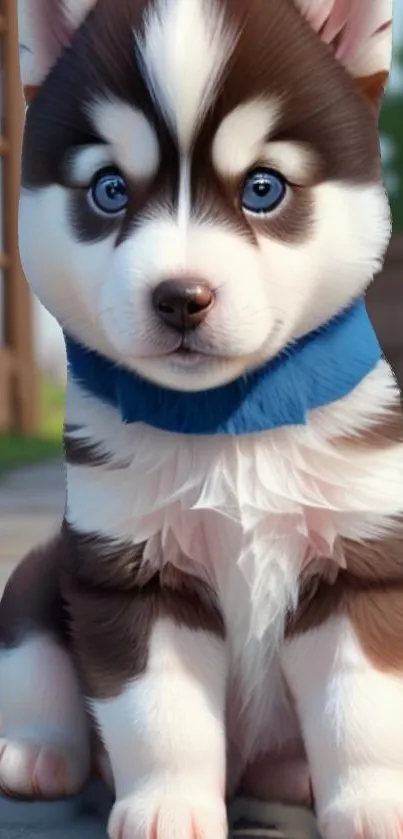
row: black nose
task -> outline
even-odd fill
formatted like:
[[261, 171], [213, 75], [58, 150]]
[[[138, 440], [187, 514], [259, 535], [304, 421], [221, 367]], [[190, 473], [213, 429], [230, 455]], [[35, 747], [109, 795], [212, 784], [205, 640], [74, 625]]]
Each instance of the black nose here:
[[214, 303], [214, 293], [207, 283], [182, 280], [166, 280], [157, 286], [153, 294], [153, 305], [160, 318], [169, 326], [179, 331], [195, 329], [203, 322]]

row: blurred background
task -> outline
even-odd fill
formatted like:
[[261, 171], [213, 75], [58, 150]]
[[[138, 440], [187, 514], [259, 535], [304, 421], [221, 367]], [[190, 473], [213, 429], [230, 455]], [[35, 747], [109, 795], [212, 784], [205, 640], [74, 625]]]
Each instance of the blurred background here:
[[[23, 114], [19, 84], [15, 0], [3, 0], [0, 16], [0, 45], [1, 67], [0, 102], [1, 116], [0, 149], [0, 464], [0, 477], [12, 467], [60, 457], [65, 383], [65, 357], [62, 337], [56, 323], [29, 294], [18, 260], [17, 226], [20, 138]], [[371, 289], [368, 301], [370, 313], [386, 353], [403, 385], [403, 0], [395, 0], [395, 35], [393, 72], [381, 119], [382, 152], [386, 182], [391, 201], [394, 221], [394, 235], [384, 272]]]

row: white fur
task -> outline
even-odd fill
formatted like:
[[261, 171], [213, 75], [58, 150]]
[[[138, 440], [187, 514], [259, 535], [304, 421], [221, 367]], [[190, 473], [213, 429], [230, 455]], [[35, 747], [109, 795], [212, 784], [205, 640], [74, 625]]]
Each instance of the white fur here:
[[[77, 243], [65, 222], [69, 210], [68, 191], [57, 185], [38, 191], [23, 191], [20, 203], [20, 242], [22, 257], [30, 278], [30, 284], [42, 303], [56, 318], [63, 327], [91, 345], [108, 353], [111, 349], [100, 327], [97, 302], [107, 276], [106, 268], [114, 254], [114, 236], [94, 243], [84, 245]], [[47, 228], [47, 238], [40, 237], [33, 231], [32, 224], [41, 212], [53, 229]], [[52, 282], [56, 265], [59, 283]], [[69, 253], [69, 259], [60, 260], [60, 253]]]
[[317, 170], [318, 158], [313, 149], [307, 145], [299, 142], [285, 141], [271, 142], [266, 145], [259, 159], [259, 162], [267, 165], [271, 168], [278, 171], [293, 185], [308, 186], [312, 183], [312, 179]]
[[300, 337], [324, 323], [363, 292], [374, 275], [380, 271], [390, 236], [390, 217], [387, 199], [382, 187], [373, 185], [355, 186], [334, 182], [325, 182], [312, 190], [315, 203], [314, 223], [309, 238], [299, 244], [291, 244], [262, 235], [258, 236], [261, 254], [270, 281], [271, 305], [282, 325], [278, 337], [281, 347], [292, 337]]
[[186, 259], [188, 239], [188, 234], [190, 225], [192, 208], [191, 195], [191, 158], [185, 154], [180, 158], [180, 171], [178, 197], [178, 209], [177, 216], [178, 232], [182, 237], [182, 257], [183, 263]]
[[270, 100], [257, 99], [241, 104], [225, 116], [217, 130], [212, 142], [212, 157], [214, 165], [221, 176], [238, 176], [247, 172], [258, 160], [268, 136], [274, 132], [281, 115], [281, 104], [275, 99]]
[[[225, 839], [225, 810], [224, 806], [226, 741], [225, 730], [226, 661], [223, 643], [214, 636], [175, 625], [172, 621], [165, 619], [157, 622], [150, 636], [146, 669], [127, 685], [118, 697], [106, 701], [91, 700], [91, 706], [110, 757], [118, 801], [111, 818], [110, 836], [149, 836], [156, 819], [164, 824], [165, 839], [187, 839], [193, 823], [194, 832], [209, 839]], [[122, 835], [117, 829], [125, 825]]]
[[87, 107], [97, 133], [111, 146], [111, 154], [116, 164], [122, 171], [135, 179], [149, 179], [156, 173], [160, 160], [160, 153], [159, 144], [156, 132], [145, 114], [126, 103], [114, 98], [100, 99]]
[[[88, 725], [78, 680], [68, 653], [47, 636], [31, 635], [19, 646], [0, 653], [0, 703], [3, 739], [0, 743], [0, 786], [14, 794], [27, 795], [40, 791], [45, 796], [72, 794], [77, 791], [84, 782], [90, 769], [90, 755]], [[61, 762], [62, 768], [58, 765], [56, 774], [55, 757]]]
[[347, 617], [337, 617], [329, 620], [318, 629], [311, 631], [287, 644], [282, 657], [285, 674], [297, 705], [312, 775], [319, 818], [326, 839], [355, 839], [362, 836], [368, 839], [398, 839], [403, 828], [403, 729], [401, 722], [403, 699], [403, 675], [378, 671], [363, 653]]
[[289, 141], [268, 141], [269, 135], [274, 133], [284, 107], [279, 100], [256, 99], [238, 106], [225, 117], [218, 128], [212, 142], [212, 155], [213, 163], [219, 175], [234, 177], [244, 176], [248, 171], [260, 165], [265, 165], [278, 171], [292, 184], [309, 185], [317, 163], [317, 157], [313, 149], [306, 144]]
[[179, 142], [182, 152], [189, 152], [196, 130], [212, 100], [224, 68], [230, 58], [237, 39], [224, 17], [223, 10], [215, 0], [155, 0], [146, 12], [143, 34], [136, 33], [136, 43], [146, 81], [150, 87], [157, 103]]
[[66, 160], [64, 170], [68, 183], [75, 187], [88, 187], [96, 173], [102, 169], [116, 165], [114, 159], [112, 150], [106, 145], [100, 144], [94, 145], [86, 145], [73, 150]]

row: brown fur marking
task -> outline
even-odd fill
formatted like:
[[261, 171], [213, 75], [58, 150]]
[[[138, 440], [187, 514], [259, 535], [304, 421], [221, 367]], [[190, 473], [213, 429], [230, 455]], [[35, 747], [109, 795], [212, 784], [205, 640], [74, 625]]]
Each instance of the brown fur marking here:
[[360, 430], [356, 433], [336, 438], [334, 441], [336, 447], [340, 445], [344, 447], [350, 446], [356, 450], [368, 449], [377, 450], [393, 447], [399, 444], [403, 443], [403, 415], [401, 406], [399, 401], [395, 407], [383, 415], [381, 419], [364, 429]]
[[[336, 579], [331, 575], [326, 577], [326, 562], [321, 570], [309, 577], [309, 567], [301, 586], [300, 600], [295, 614], [289, 616], [287, 637], [317, 628], [331, 616], [342, 612], [348, 615], [365, 652], [378, 668], [401, 671], [403, 664], [403, 521], [396, 521], [394, 531], [388, 537], [358, 542], [347, 539], [340, 539], [335, 550], [344, 557], [345, 567], [338, 570]], [[400, 400], [396, 406], [370, 427], [356, 434], [336, 439], [335, 446], [351, 446], [352, 450], [369, 449], [380, 451], [403, 443], [403, 416]]]
[[117, 545], [95, 536], [76, 534], [65, 522], [60, 533], [45, 546], [30, 553], [15, 570], [7, 584], [0, 606], [0, 646], [11, 648], [21, 643], [24, 638], [35, 632], [48, 633], [72, 650], [86, 692], [93, 697], [107, 698], [118, 694], [126, 682], [145, 670], [147, 664], [149, 636], [157, 618], [169, 618], [179, 625], [212, 633], [223, 638], [225, 634], [224, 622], [215, 594], [206, 583], [167, 566], [158, 573], [142, 570], [143, 546]]
[[403, 667], [403, 523], [396, 527], [395, 535], [382, 539], [357, 542], [341, 539], [341, 546], [346, 562], [346, 569], [340, 569], [336, 582], [332, 584], [318, 577], [307, 579], [302, 588], [299, 605], [295, 614], [290, 616], [287, 632], [288, 637], [317, 628], [333, 615], [342, 612], [348, 616], [366, 655], [379, 670], [401, 672]]
[[67, 464], [77, 466], [102, 466], [110, 464], [112, 459], [111, 455], [103, 452], [101, 447], [96, 443], [84, 438], [78, 439], [71, 436], [67, 433], [64, 434], [64, 445], [65, 457]]
[[126, 682], [145, 670], [147, 662], [149, 636], [157, 619], [167, 617], [180, 625], [213, 633], [221, 637], [225, 637], [225, 627], [215, 594], [204, 582], [167, 566], [158, 573], [143, 567], [142, 561], [144, 545], [114, 544], [95, 536], [78, 534], [65, 523], [63, 529], [70, 559], [63, 578], [63, 593], [67, 601], [71, 622], [72, 642], [80, 673], [90, 695], [97, 698], [107, 698], [118, 694]]
[[89, 694], [94, 698], [103, 699], [118, 695], [126, 683], [146, 670], [148, 654], [148, 642], [153, 627], [158, 619], [169, 618], [179, 625], [212, 633], [224, 638], [225, 633], [223, 620], [214, 595], [206, 584], [170, 568], [169, 573], [170, 583], [166, 586], [164, 573], [154, 576], [143, 586], [120, 592], [114, 591], [108, 592], [81, 585], [74, 579], [68, 579], [65, 589], [72, 621], [71, 625], [74, 647], [80, 672]]
[[67, 614], [60, 591], [58, 569], [64, 559], [65, 544], [60, 533], [46, 544], [31, 551], [14, 570], [7, 583], [0, 604], [0, 645], [9, 648], [17, 646], [26, 635], [38, 631], [52, 634], [58, 640], [66, 644], [67, 638]]

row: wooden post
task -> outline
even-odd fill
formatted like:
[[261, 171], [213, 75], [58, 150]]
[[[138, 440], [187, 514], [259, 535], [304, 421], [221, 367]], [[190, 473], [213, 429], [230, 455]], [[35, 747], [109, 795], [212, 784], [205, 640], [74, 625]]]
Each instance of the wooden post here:
[[3, 114], [4, 136], [7, 147], [3, 176], [3, 203], [5, 252], [7, 259], [6, 276], [6, 340], [14, 360], [13, 396], [14, 404], [14, 428], [24, 435], [33, 434], [37, 429], [37, 375], [34, 352], [31, 296], [22, 271], [19, 254], [18, 241], [18, 210], [20, 175], [21, 142], [23, 121], [23, 102], [19, 71], [17, 8], [17, 0], [3, 0], [4, 33], [2, 38], [3, 52]]

